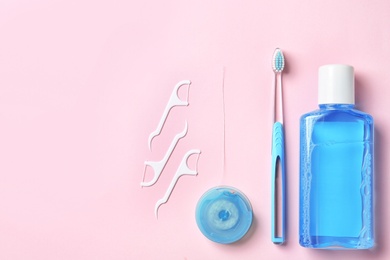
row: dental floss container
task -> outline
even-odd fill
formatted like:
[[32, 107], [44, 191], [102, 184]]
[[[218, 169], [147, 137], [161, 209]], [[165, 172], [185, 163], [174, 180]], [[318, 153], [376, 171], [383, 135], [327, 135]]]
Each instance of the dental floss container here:
[[248, 231], [252, 224], [253, 214], [251, 205], [247, 197], [242, 192], [235, 188], [227, 186], [217, 186], [205, 192], [198, 202], [196, 209], [196, 222], [202, 234], [212, 241], [223, 244], [228, 244], [233, 243], [241, 239]]

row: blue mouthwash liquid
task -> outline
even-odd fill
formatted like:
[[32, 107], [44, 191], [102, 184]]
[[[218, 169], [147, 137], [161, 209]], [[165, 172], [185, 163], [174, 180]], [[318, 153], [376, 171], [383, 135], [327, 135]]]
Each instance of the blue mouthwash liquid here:
[[303, 247], [331, 249], [366, 249], [374, 247], [373, 220], [373, 118], [369, 115], [354, 109], [354, 104], [320, 104], [320, 109], [302, 116], [300, 123], [301, 130], [300, 135], [300, 224], [299, 232], [300, 243]]

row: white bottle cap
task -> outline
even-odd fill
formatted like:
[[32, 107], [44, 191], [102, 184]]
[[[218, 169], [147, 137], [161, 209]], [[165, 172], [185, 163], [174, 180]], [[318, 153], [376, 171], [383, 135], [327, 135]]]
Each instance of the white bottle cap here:
[[355, 104], [354, 97], [354, 67], [347, 65], [333, 64], [331, 65], [324, 65], [319, 68], [318, 95], [318, 104]]

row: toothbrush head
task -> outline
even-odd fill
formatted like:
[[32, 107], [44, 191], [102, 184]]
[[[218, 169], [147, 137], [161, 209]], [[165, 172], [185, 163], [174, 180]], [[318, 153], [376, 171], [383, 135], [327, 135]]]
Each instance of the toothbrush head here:
[[276, 48], [273, 55], [272, 66], [273, 69], [275, 73], [282, 72], [284, 68], [285, 64], [284, 56], [282, 52], [279, 48]]

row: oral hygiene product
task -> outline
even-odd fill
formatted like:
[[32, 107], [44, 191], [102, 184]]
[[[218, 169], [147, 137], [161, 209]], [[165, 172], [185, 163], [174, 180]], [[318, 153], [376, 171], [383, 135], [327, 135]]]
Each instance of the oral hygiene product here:
[[[286, 216], [285, 203], [286, 199], [285, 188], [286, 183], [285, 178], [285, 141], [283, 125], [283, 119], [282, 76], [282, 72], [285, 66], [285, 61], [284, 56], [281, 50], [278, 47], [273, 53], [272, 67], [275, 75], [274, 88], [274, 122], [272, 136], [272, 149], [271, 153], [272, 155], [271, 178], [271, 239], [273, 243], [279, 245], [285, 243], [285, 222]], [[280, 179], [280, 183], [278, 183], [277, 179]], [[281, 204], [280, 208], [276, 205]], [[279, 234], [276, 230], [280, 230]], [[277, 222], [279, 218], [280, 223]]]
[[[198, 227], [204, 236], [214, 242], [222, 244], [230, 244], [236, 242], [245, 236], [252, 224], [253, 216], [253, 211], [249, 200], [241, 191], [236, 188], [229, 186], [220, 185], [210, 189], [203, 194], [197, 203], [195, 216]], [[223, 144], [223, 174], [225, 174], [225, 110], [224, 87], [224, 80], [225, 70], [223, 69], [222, 91], [223, 117]]]
[[302, 116], [300, 120], [300, 208], [299, 239], [301, 246], [309, 248], [338, 249], [368, 249], [374, 246], [373, 174], [374, 160], [374, 136], [373, 119], [370, 115], [354, 109], [354, 68], [347, 65], [327, 65], [319, 68], [319, 85], [318, 89], [319, 109]]
[[155, 215], [157, 219], [158, 217], [158, 213], [159, 207], [163, 204], [167, 203], [168, 200], [172, 193], [175, 186], [178, 181], [179, 178], [184, 175], [189, 175], [196, 176], [198, 173], [197, 169], [193, 170], [189, 168], [188, 164], [188, 160], [190, 156], [196, 154], [198, 155], [198, 159], [196, 165], [197, 168], [199, 157], [201, 151], [197, 149], [192, 149], [185, 154], [167, 190], [163, 198], [159, 199], [155, 205]]
[[233, 243], [241, 239], [248, 231], [251, 226], [253, 217], [252, 208], [248, 199], [242, 192], [235, 188], [227, 186], [218, 186], [209, 190], [202, 196], [197, 205], [196, 210], [196, 222], [202, 234], [212, 241], [223, 244], [228, 244]]
[[[143, 181], [141, 182], [141, 186], [144, 187], [148, 187], [153, 185], [156, 183], [163, 171], [176, 146], [180, 139], [184, 138], [186, 135], [188, 131], [188, 124], [186, 120], [184, 130], [176, 135], [170, 145], [164, 157], [159, 161], [145, 161], [145, 168], [143, 177]], [[147, 182], [144, 181], [145, 176], [146, 166], [150, 166], [153, 169], [154, 173], [152, 180], [151, 180]]]
[[[162, 116], [156, 129], [149, 135], [148, 144], [150, 150], [151, 150], [152, 144], [153, 139], [160, 134], [170, 111], [173, 107], [178, 106], [188, 106], [189, 104], [188, 100], [189, 94], [189, 88], [191, 84], [191, 80], [182, 80], [176, 84], [172, 92], [169, 100], [165, 108]], [[178, 93], [179, 89], [184, 85], [188, 85], [188, 87], [187, 100], [181, 100], [179, 96], [178, 97]]]

